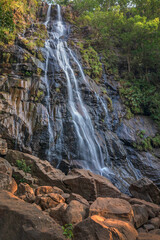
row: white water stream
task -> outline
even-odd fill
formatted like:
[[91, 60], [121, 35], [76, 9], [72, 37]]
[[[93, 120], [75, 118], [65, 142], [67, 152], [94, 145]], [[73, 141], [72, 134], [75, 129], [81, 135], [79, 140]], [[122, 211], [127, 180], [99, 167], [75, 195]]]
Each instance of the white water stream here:
[[[105, 167], [104, 165], [104, 161], [102, 152], [101, 147], [99, 143], [89, 114], [85, 105], [82, 99], [78, 84], [78, 80], [70, 63], [69, 56], [70, 55], [75, 63], [77, 64], [83, 79], [85, 80], [85, 76], [81, 67], [78, 61], [68, 46], [66, 41], [64, 41], [63, 36], [65, 36], [66, 28], [63, 23], [61, 13], [61, 9], [59, 5], [57, 5], [57, 21], [54, 22], [54, 31], [49, 33], [50, 38], [46, 42], [45, 46], [46, 50], [46, 59], [45, 80], [47, 91], [48, 97], [49, 99], [49, 86], [47, 74], [48, 72], [48, 59], [50, 54], [56, 53], [56, 58], [60, 67], [65, 74], [67, 83], [68, 95], [68, 103], [69, 109], [76, 132], [79, 151], [80, 154], [79, 159], [83, 159], [82, 164], [84, 168], [93, 170], [101, 174]], [[47, 26], [50, 20], [51, 9], [51, 5], [49, 5], [46, 22], [45, 25]], [[49, 141], [52, 141], [53, 133], [51, 128], [49, 125], [49, 131], [51, 136]], [[53, 53], [52, 48], [53, 44], [55, 49]], [[50, 107], [48, 103], [48, 108], [50, 113]], [[48, 122], [50, 126], [50, 121], [48, 121]], [[106, 168], [107, 172], [109, 170]]]
[[[125, 179], [130, 177], [130, 172], [134, 179], [139, 177], [136, 175], [136, 171], [127, 158], [125, 169], [123, 166], [119, 166], [119, 169], [115, 168], [114, 164], [110, 160], [110, 158], [106, 144], [101, 142], [100, 138], [98, 138], [98, 133], [93, 123], [89, 112], [82, 98], [81, 92], [79, 86], [79, 80], [76, 73], [75, 73], [70, 61], [76, 65], [78, 69], [83, 81], [87, 87], [91, 89], [90, 83], [87, 81], [82, 68], [78, 60], [72, 50], [67, 46], [67, 42], [65, 40], [67, 29], [66, 25], [63, 22], [61, 13], [61, 9], [59, 5], [57, 5], [57, 20], [55, 21], [51, 20], [52, 5], [49, 5], [45, 26], [47, 27], [49, 38], [45, 44], [45, 51], [46, 59], [44, 81], [47, 90], [46, 99], [48, 111], [48, 123], [49, 141], [48, 160], [51, 161], [54, 154], [55, 146], [54, 138], [53, 121], [53, 112], [51, 104], [51, 92], [50, 85], [54, 78], [49, 80], [48, 78], [49, 74], [49, 64], [50, 60], [57, 62], [65, 77], [67, 89], [68, 97], [68, 101], [67, 108], [70, 114], [72, 123], [74, 127], [76, 135], [76, 139], [75, 140], [77, 148], [76, 149], [77, 160], [80, 160], [80, 164], [82, 168], [88, 169], [94, 172], [114, 179], [118, 179], [122, 181], [124, 185], [128, 185]], [[95, 92], [95, 97], [98, 103], [104, 111], [106, 124], [108, 129], [110, 129], [108, 110], [107, 105], [102, 97]], [[61, 118], [61, 132], [62, 138], [59, 138], [58, 148], [59, 154], [62, 149], [63, 133], [63, 124]], [[62, 118], [60, 111], [58, 109], [58, 116]], [[102, 148], [101, 143], [104, 147]], [[58, 162], [59, 167], [60, 162]]]

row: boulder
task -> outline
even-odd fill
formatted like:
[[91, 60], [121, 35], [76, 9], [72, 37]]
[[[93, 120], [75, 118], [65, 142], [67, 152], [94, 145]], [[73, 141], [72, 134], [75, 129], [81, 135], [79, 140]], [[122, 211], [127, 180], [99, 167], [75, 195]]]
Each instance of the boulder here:
[[147, 223], [149, 215], [148, 212], [147, 207], [144, 205], [135, 204], [131, 206], [133, 207], [132, 208], [134, 213], [134, 221], [136, 228], [138, 228], [145, 224], [146, 223]]
[[81, 169], [82, 169], [82, 167], [78, 161], [74, 160], [71, 161], [63, 159], [60, 163], [59, 165], [59, 169], [67, 175], [70, 170], [74, 168]]
[[14, 179], [13, 177], [12, 179], [12, 183], [10, 192], [13, 194], [15, 194], [17, 192], [18, 186], [15, 180]]
[[130, 185], [129, 190], [131, 193], [133, 197], [145, 200], [145, 201], [152, 202], [156, 204], [160, 204], [160, 191], [158, 187], [150, 180], [147, 178], [143, 178], [137, 181], [136, 181]]
[[101, 240], [105, 239], [110, 240], [136, 240], [138, 235], [137, 231], [134, 228], [130, 223], [115, 219], [107, 219], [103, 217], [95, 215], [94, 215], [77, 224], [74, 228], [74, 240]]
[[7, 145], [7, 144], [6, 140], [5, 140], [1, 138], [0, 139], [0, 156], [5, 156], [6, 155], [8, 150]]
[[37, 179], [33, 178], [30, 173], [26, 173], [22, 170], [18, 169], [18, 167], [12, 167], [13, 171], [13, 175], [17, 182], [17, 183], [21, 183], [19, 182], [24, 181], [29, 184], [33, 184], [37, 183]]
[[41, 185], [52, 186], [56, 186], [62, 189], [65, 189], [65, 187], [62, 181], [65, 175], [59, 170], [54, 168], [48, 161], [42, 160], [32, 155], [28, 154], [13, 150], [8, 150], [6, 157], [7, 160], [14, 165], [16, 164], [16, 160], [18, 159], [20, 160], [24, 159], [27, 165], [31, 165], [32, 171], [32, 176], [37, 177], [39, 180], [39, 184]]
[[70, 196], [70, 194], [68, 193], [63, 193], [62, 196], [68, 204], [68, 200], [67, 200]]
[[93, 201], [98, 197], [116, 197], [120, 196], [121, 193], [120, 192], [109, 180], [104, 177], [94, 174], [89, 171], [81, 169], [73, 169], [68, 175], [63, 178], [63, 181], [65, 185], [70, 191], [71, 192], [78, 194], [85, 198], [88, 201]]
[[72, 193], [71, 193], [67, 199], [67, 201], [66, 199], [67, 203], [69, 203], [73, 200], [75, 200], [87, 206], [88, 208], [89, 206], [89, 205], [88, 201], [78, 194]]
[[151, 224], [156, 228], [158, 228], [156, 229], [160, 228], [160, 217], [156, 217], [149, 220], [150, 225]]
[[133, 221], [133, 211], [131, 206], [126, 200], [115, 198], [102, 198], [98, 197], [90, 207], [89, 214], [90, 216], [97, 215], [107, 218], [118, 219], [131, 222]]
[[6, 159], [0, 158], [0, 190], [5, 189], [3, 190], [8, 190], [10, 191], [12, 187], [12, 168], [8, 161], [4, 160]]
[[65, 223], [67, 224], [71, 223], [72, 224], [76, 224], [80, 222], [87, 217], [88, 217], [89, 207], [87, 207], [87, 206], [83, 204], [78, 201], [74, 200], [72, 200], [67, 207], [63, 217]]
[[20, 183], [18, 187], [17, 195], [22, 199], [27, 202], [32, 203], [35, 201], [35, 197], [34, 190], [26, 183]]
[[156, 229], [149, 232], [152, 234], [159, 235], [160, 235], [160, 229]]
[[47, 208], [52, 208], [56, 207], [59, 203], [63, 203], [65, 202], [64, 198], [60, 195], [55, 193], [48, 193], [50, 194], [41, 195], [37, 196], [35, 202], [37, 204], [41, 206], [42, 210], [49, 209]]
[[63, 225], [65, 224], [64, 217], [65, 212], [67, 208], [67, 204], [65, 203], [61, 203], [59, 204], [55, 207], [50, 209], [49, 215], [55, 220], [58, 224]]
[[37, 187], [35, 191], [35, 195], [37, 196], [38, 195], [43, 195], [49, 193], [56, 193], [62, 195], [64, 193], [63, 190], [60, 189], [60, 188], [53, 186], [55, 187], [49, 186], [39, 186], [41, 187]]
[[159, 240], [160, 238], [160, 236], [156, 234], [148, 233], [141, 233], [138, 235], [138, 239], [136, 240]]
[[136, 204], [141, 205], [145, 205], [147, 209], [149, 217], [152, 218], [156, 216], [158, 216], [158, 215], [160, 212], [160, 206], [159, 206], [155, 204], [150, 202], [146, 202], [145, 200], [135, 199], [137, 198], [131, 198], [129, 201], [130, 204], [132, 205]]
[[9, 162], [3, 158], [0, 158], [0, 172], [6, 174], [10, 177], [12, 177], [12, 168]]
[[155, 229], [154, 225], [150, 224], [144, 224], [144, 226], [143, 226], [146, 231], [147, 232]]
[[7, 240], [26, 240], [30, 239], [34, 240], [38, 239], [39, 240], [65, 240], [61, 227], [57, 224], [56, 224], [54, 220], [47, 216], [43, 214], [43, 212], [31, 204], [25, 202], [21, 200], [12, 194], [8, 192], [4, 191], [0, 191], [0, 239]]

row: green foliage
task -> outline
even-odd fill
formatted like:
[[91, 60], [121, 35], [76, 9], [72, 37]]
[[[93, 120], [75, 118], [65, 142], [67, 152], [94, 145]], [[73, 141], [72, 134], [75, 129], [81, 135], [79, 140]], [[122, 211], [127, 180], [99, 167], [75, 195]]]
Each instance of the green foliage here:
[[102, 74], [102, 65], [100, 61], [97, 52], [89, 45], [91, 44], [84, 44], [81, 42], [79, 42], [78, 45], [80, 49], [81, 54], [84, 61], [85, 71], [85, 73], [94, 79], [99, 78], [97, 79], [101, 78]]
[[123, 82], [121, 81], [122, 86], [119, 91], [121, 96], [124, 101], [125, 105], [129, 107], [132, 113], [137, 114], [143, 113], [143, 108], [142, 110], [141, 102], [143, 97], [143, 93], [141, 92], [140, 88], [134, 85], [133, 85], [129, 82]]
[[107, 97], [107, 105], [110, 111], [113, 111], [113, 107], [111, 98], [108, 96]]
[[31, 165], [29, 166], [28, 167], [25, 161], [26, 160], [21, 159], [23, 160], [16, 160], [16, 165], [19, 169], [24, 171], [26, 173], [31, 173]]
[[16, 36], [17, 32], [20, 32], [25, 29], [28, 25], [29, 21], [30, 21], [36, 18], [36, 15], [37, 7], [40, 2], [40, 0], [22, 0], [24, 1], [18, 0], [1, 0], [0, 3], [0, 45], [6, 46], [5, 45], [5, 44], [9, 44], [9, 45], [13, 44]]
[[136, 142], [132, 145], [140, 151], [152, 151], [153, 148], [159, 148], [160, 146], [160, 135], [157, 135], [153, 137], [147, 136], [149, 137], [145, 137], [145, 132], [146, 131], [142, 130], [137, 133], [137, 138], [138, 136], [137, 142]]
[[40, 76], [42, 72], [42, 69], [38, 68], [37, 69], [37, 75], [39, 75]]
[[[160, 22], [159, 18], [160, 14], [160, 0], [119, 0], [115, 1], [90, 0], [89, 1], [73, 0], [73, 6], [77, 12], [77, 18], [76, 20], [77, 26], [82, 28], [87, 26], [89, 33], [86, 37], [96, 52], [101, 52], [103, 63], [108, 74], [113, 74], [116, 80], [122, 79], [124, 80], [120, 87], [120, 93], [123, 100], [127, 107], [127, 112], [126, 117], [130, 118], [132, 114], [144, 114], [150, 116], [160, 124], [160, 88], [159, 84], [160, 78]], [[88, 59], [84, 52], [84, 58], [87, 64]], [[86, 73], [88, 74], [88, 69]]]
[[154, 148], [159, 148], [160, 146], [160, 135], [158, 135], [153, 138], [151, 138], [151, 143]]
[[44, 62], [45, 59], [44, 58], [41, 52], [42, 51], [38, 51], [36, 57], [42, 62]]
[[130, 119], [135, 115], [131, 112], [130, 108], [126, 107], [126, 113], [125, 117], [128, 121]]
[[138, 131], [137, 136], [138, 136], [142, 139], [143, 139], [145, 134], [145, 130], [143, 130], [139, 132]]
[[31, 77], [32, 75], [32, 73], [28, 71], [25, 71], [24, 74], [26, 77]]
[[73, 225], [71, 224], [64, 224], [66, 225], [62, 226], [63, 231], [63, 235], [68, 239], [73, 239]]
[[41, 98], [44, 94], [44, 92], [39, 90], [38, 89], [37, 96], [39, 98]]
[[20, 177], [21, 176], [19, 176], [15, 174], [12, 175], [12, 176], [15, 180], [17, 183], [25, 183], [26, 182], [27, 183], [25, 179]]

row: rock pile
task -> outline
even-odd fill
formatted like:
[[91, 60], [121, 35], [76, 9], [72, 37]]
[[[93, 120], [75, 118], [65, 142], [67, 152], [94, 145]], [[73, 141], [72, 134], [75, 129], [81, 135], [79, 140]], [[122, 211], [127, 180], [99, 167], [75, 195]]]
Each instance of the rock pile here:
[[[43, 161], [31, 155], [9, 150], [6, 159], [0, 159], [0, 174], [4, 176], [8, 176], [9, 181], [4, 177], [0, 187], [0, 239], [7, 240], [17, 239], [30, 240], [34, 239], [47, 240], [58, 240], [65, 239], [66, 233], [62, 227], [69, 225], [73, 227], [73, 240], [80, 240], [156, 240], [160, 239], [160, 206], [154, 203], [158, 200], [159, 189], [153, 183], [149, 182], [149, 185], [156, 189], [156, 196], [146, 200], [147, 192], [140, 191], [144, 194], [139, 197], [134, 191], [134, 198], [121, 193], [110, 181], [103, 177], [94, 174], [88, 171], [80, 169], [74, 169], [69, 172], [67, 176], [63, 174], [60, 170], [54, 169], [47, 161]], [[12, 185], [12, 169], [14, 169], [16, 164], [16, 159], [23, 160], [32, 167], [30, 175], [32, 185], [22, 181], [17, 181], [18, 188], [14, 180], [14, 191]], [[144, 181], [138, 183], [140, 187]], [[152, 191], [147, 193], [151, 196]], [[130, 187], [132, 193], [133, 186]], [[136, 186], [138, 182], [133, 185]]]

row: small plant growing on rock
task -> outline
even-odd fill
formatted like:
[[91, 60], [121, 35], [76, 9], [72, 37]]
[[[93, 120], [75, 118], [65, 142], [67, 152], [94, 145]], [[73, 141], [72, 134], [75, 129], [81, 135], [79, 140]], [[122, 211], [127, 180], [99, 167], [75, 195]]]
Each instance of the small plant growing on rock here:
[[23, 160], [16, 160], [16, 164], [19, 169], [22, 170], [26, 173], [31, 173], [31, 166], [27, 166], [27, 165], [25, 161], [26, 160], [21, 159]]
[[63, 231], [63, 235], [68, 239], [73, 239], [73, 225], [71, 224], [64, 224], [66, 225], [62, 226]]

